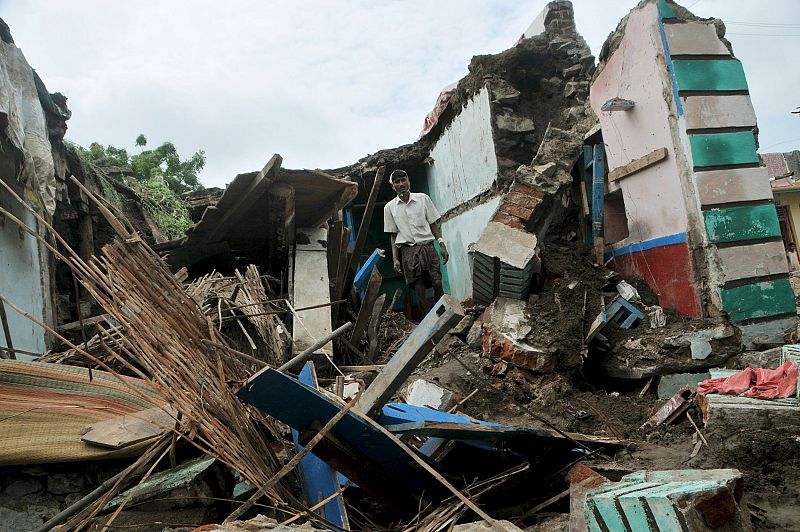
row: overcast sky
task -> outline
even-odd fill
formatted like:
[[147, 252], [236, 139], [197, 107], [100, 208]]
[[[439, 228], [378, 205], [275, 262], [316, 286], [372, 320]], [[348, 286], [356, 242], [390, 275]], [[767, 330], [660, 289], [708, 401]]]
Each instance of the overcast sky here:
[[[203, 148], [208, 160], [200, 179], [207, 186], [225, 186], [237, 173], [261, 168], [273, 153], [281, 153], [287, 168], [332, 168], [351, 164], [367, 154], [414, 141], [441, 88], [465, 76], [472, 55], [494, 53], [510, 48], [546, 4], [546, 0], [366, 0], [206, 1], [0, 0], [0, 16], [9, 24], [15, 41], [51, 91], [63, 92], [73, 113], [66, 139], [85, 146], [94, 141], [132, 149], [137, 134], [144, 133], [151, 147], [170, 139], [184, 157]], [[759, 123], [761, 151], [788, 151], [800, 147], [800, 117], [789, 113], [800, 105], [800, 75], [795, 52], [800, 43], [800, 0], [688, 0], [682, 4], [700, 16], [722, 18], [737, 57], [743, 61]], [[578, 28], [596, 56], [604, 40], [636, 0], [573, 0]]]

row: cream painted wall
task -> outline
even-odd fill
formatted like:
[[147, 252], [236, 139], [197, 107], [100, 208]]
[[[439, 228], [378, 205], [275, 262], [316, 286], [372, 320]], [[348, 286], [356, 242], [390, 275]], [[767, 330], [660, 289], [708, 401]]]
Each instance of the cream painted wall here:
[[[609, 169], [613, 170], [646, 155], [658, 148], [667, 148], [668, 155], [665, 160], [609, 185], [611, 192], [622, 189], [630, 236], [616, 244], [621, 246], [687, 231], [687, 215], [668, 118], [670, 111], [664, 93], [672, 90], [665, 61], [656, 5], [651, 3], [631, 12], [623, 40], [591, 87], [590, 104], [599, 118], [604, 138]], [[635, 107], [629, 111], [604, 112], [599, 109], [606, 101], [616, 97], [635, 101]]]
[[430, 156], [434, 161], [427, 171], [429, 195], [442, 214], [490, 188], [496, 179], [498, 170], [492, 134], [490, 105], [488, 89], [483, 87], [465, 106], [460, 113], [445, 130], [431, 151]]
[[800, 192], [792, 192], [788, 193], [780, 193], [773, 195], [780, 205], [788, 206], [794, 229], [795, 237], [800, 239]]
[[467, 211], [445, 222], [442, 227], [442, 233], [446, 243], [450, 258], [446, 266], [450, 287], [450, 294], [461, 302], [472, 297], [472, 269], [471, 258], [468, 253], [469, 245], [478, 241], [481, 234], [491, 219], [500, 203], [500, 197], [496, 197]]

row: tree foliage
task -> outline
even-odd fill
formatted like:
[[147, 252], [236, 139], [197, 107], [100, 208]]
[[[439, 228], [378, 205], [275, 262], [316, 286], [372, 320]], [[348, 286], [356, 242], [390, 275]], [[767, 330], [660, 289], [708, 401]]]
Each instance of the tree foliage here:
[[[182, 160], [173, 143], [167, 141], [153, 149], [143, 149], [139, 154], [129, 155], [127, 150], [110, 145], [105, 146], [96, 142], [91, 144], [89, 148], [79, 148], [81, 155], [86, 159], [100, 166], [113, 166], [123, 169], [128, 169], [132, 171], [134, 179], [140, 183], [144, 183], [156, 179], [160, 179], [176, 194], [204, 189], [197, 176], [205, 165], [206, 158], [203, 150], [196, 152], [186, 160]], [[137, 147], [145, 148], [148, 140], [140, 133], [135, 142]]]

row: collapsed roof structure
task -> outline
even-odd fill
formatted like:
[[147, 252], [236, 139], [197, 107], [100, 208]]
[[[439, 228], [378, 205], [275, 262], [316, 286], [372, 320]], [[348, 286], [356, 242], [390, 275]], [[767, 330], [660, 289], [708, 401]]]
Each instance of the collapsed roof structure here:
[[[642, 0], [616, 28], [596, 60], [575, 27], [571, 2], [554, 0], [506, 52], [472, 58], [467, 76], [442, 91], [416, 143], [374, 153], [343, 169], [287, 170], [276, 153], [261, 170], [238, 175], [224, 191], [190, 198], [195, 225], [181, 238], [167, 242], [127, 184], [86, 163], [63, 142], [69, 112], [62, 94], [49, 94], [2, 25], [0, 88], [1, 143], [0, 252], [11, 275], [0, 276], [1, 353], [0, 370], [0, 413], [7, 424], [0, 459], [13, 480], [0, 486], [0, 509], [13, 503], [21, 527], [45, 529], [66, 522], [66, 529], [142, 521], [126, 504], [157, 498], [195, 490], [205, 502], [196, 524], [235, 520], [266, 498], [271, 518], [289, 524], [301, 518], [328, 529], [387, 528], [433, 530], [478, 518], [499, 530], [538, 525], [576, 530], [748, 530], [753, 513], [741, 499], [745, 484], [774, 497], [751, 478], [762, 462], [740, 458], [753, 450], [737, 435], [747, 430], [765, 449], [787, 440], [769, 424], [796, 430], [797, 348], [758, 353], [759, 365], [779, 368], [756, 371], [743, 351], [778, 346], [797, 325], [795, 298], [766, 169], [758, 158], [755, 119], [744, 74], [717, 19], [700, 19], [669, 0]], [[425, 316], [414, 316], [402, 280], [383, 259], [387, 238], [375, 213], [392, 197], [384, 178], [400, 167], [408, 172], [414, 190], [427, 192], [442, 213], [442, 232], [451, 256], [443, 271], [447, 295]], [[106, 481], [82, 481], [78, 502], [14, 466], [127, 457], [140, 457]], [[678, 445], [647, 443], [679, 431], [696, 442], [687, 460]], [[792, 490], [790, 475], [773, 473], [774, 484]], [[704, 417], [706, 436], [690, 416], [694, 408]], [[727, 389], [748, 390], [743, 397], [712, 395]], [[759, 521], [780, 524], [787, 516], [778, 512]], [[123, 495], [121, 490], [142, 474], [145, 480]], [[236, 507], [210, 501], [234, 498]], [[177, 444], [191, 441], [194, 453]]]

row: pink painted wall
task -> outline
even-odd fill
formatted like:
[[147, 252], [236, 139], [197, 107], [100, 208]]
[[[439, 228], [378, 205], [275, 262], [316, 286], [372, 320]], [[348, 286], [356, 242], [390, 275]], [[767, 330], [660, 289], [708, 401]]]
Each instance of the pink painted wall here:
[[[609, 192], [621, 188], [629, 226], [629, 237], [615, 244], [615, 248], [660, 237], [687, 232], [687, 215], [668, 117], [672, 113], [666, 99], [671, 97], [672, 87], [665, 62], [656, 5], [651, 3], [631, 12], [622, 41], [591, 87], [590, 103], [600, 122], [603, 133], [609, 169], [613, 170], [645, 155], [658, 148], [666, 148], [669, 154], [665, 160], [621, 180], [609, 184]], [[635, 107], [629, 111], [605, 112], [599, 110], [604, 102], [616, 97], [635, 101]]]

